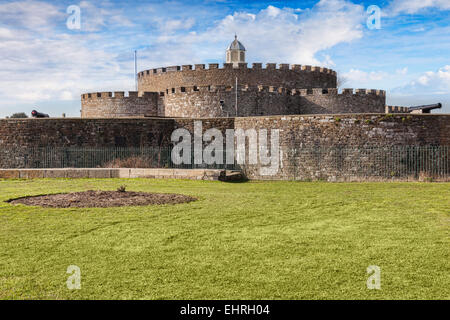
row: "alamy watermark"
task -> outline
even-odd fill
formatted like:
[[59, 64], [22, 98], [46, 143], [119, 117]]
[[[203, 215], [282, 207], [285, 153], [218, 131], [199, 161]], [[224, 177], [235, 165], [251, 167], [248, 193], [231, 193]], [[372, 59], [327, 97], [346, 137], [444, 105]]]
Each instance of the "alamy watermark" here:
[[371, 290], [380, 290], [381, 288], [381, 268], [375, 265], [371, 265], [367, 267], [367, 274], [369, 274], [369, 276], [366, 283], [368, 289]]
[[69, 265], [67, 269], [66, 273], [71, 275], [67, 278], [66, 284], [68, 289], [71, 290], [80, 290], [81, 288], [81, 271], [79, 267], [75, 265]]
[[366, 26], [367, 24], [368, 29], [372, 30], [377, 29], [377, 30], [381, 29], [381, 8], [376, 5], [372, 5], [368, 7], [366, 12], [369, 16], [367, 19]]
[[70, 14], [66, 22], [66, 25], [69, 30], [77, 30], [81, 29], [81, 10], [79, 6], [75, 5], [71, 5], [66, 9], [67, 14]]
[[[232, 165], [236, 163], [239, 164], [260, 165], [260, 175], [276, 175], [280, 166], [280, 158], [279, 129], [274, 129], [270, 130], [270, 153], [268, 143], [269, 138], [267, 129], [236, 129], [227, 129], [225, 132], [225, 138], [219, 129], [215, 128], [208, 129], [203, 134], [203, 126], [201, 121], [194, 121], [194, 139], [188, 130], [183, 128], [177, 129], [171, 134], [171, 139], [174, 144], [171, 155], [171, 160], [175, 165], [190, 164], [200, 165], [225, 164]], [[205, 147], [204, 148], [204, 143], [208, 143]]]

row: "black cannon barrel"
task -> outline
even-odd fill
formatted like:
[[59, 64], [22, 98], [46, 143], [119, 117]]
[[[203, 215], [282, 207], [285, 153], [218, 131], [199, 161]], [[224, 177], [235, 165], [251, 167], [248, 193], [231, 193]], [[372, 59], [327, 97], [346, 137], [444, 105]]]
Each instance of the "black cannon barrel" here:
[[418, 106], [413, 106], [409, 107], [410, 112], [411, 111], [414, 110], [429, 109], [427, 110], [442, 108], [442, 104], [441, 103], [437, 103], [437, 104], [424, 105]]
[[34, 109], [31, 113], [32, 117], [37, 118], [49, 118], [49, 115], [47, 114], [41, 113], [35, 110]]

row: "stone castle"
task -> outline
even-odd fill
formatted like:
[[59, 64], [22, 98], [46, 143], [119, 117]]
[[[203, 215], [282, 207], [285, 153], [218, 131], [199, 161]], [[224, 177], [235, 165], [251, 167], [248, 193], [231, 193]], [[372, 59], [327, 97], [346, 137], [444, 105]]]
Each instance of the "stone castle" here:
[[138, 73], [138, 92], [129, 92], [127, 97], [124, 92], [99, 92], [83, 94], [81, 98], [82, 109], [80, 114], [84, 118], [156, 117], [208, 118], [311, 114], [374, 113], [407, 113], [408, 107], [387, 107], [385, 91], [381, 90], [351, 89], [344, 89], [339, 93], [337, 87], [337, 73], [331, 69], [319, 67], [283, 64], [267, 63], [264, 68], [261, 63], [253, 63], [250, 69], [245, 61], [245, 47], [235, 38], [226, 51], [226, 62], [221, 69], [218, 64], [209, 64], [207, 68], [202, 64], [165, 67], [147, 70]]
[[[236, 38], [227, 49], [226, 61], [221, 69], [218, 64], [210, 64], [206, 69], [204, 64], [167, 67], [142, 71], [137, 74], [138, 92], [106, 92], [86, 93], [81, 96], [81, 118], [5, 119], [0, 120], [0, 168], [52, 168], [53, 163], [61, 161], [67, 166], [84, 165], [79, 161], [96, 154], [101, 156], [104, 148], [110, 149], [169, 150], [174, 146], [171, 136], [175, 129], [183, 128], [195, 136], [195, 124], [201, 122], [202, 134], [213, 127], [223, 134], [230, 130], [279, 130], [280, 167], [276, 175], [268, 177], [259, 173], [259, 165], [245, 164], [239, 167], [249, 179], [325, 179], [330, 181], [375, 178], [403, 177], [410, 174], [416, 175], [427, 168], [439, 168], [450, 178], [450, 114], [413, 114], [429, 113], [430, 107], [416, 109], [386, 106], [386, 96], [383, 90], [349, 89], [337, 90], [337, 72], [326, 68], [296, 65], [254, 63], [250, 69], [245, 61], [245, 48]], [[415, 148], [439, 148], [441, 154], [427, 153], [428, 160], [416, 163], [419, 153]], [[248, 140], [248, 146], [256, 143]], [[80, 150], [87, 153], [84, 157]], [[209, 142], [203, 141], [205, 147]]]

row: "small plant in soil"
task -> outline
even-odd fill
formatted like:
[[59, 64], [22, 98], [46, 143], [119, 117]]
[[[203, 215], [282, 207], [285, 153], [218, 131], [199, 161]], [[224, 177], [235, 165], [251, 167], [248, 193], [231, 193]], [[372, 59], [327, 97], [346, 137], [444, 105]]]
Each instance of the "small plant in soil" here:
[[120, 186], [118, 189], [117, 187], [117, 192], [121, 192], [122, 193], [126, 192], [126, 187], [127, 186], [124, 185]]

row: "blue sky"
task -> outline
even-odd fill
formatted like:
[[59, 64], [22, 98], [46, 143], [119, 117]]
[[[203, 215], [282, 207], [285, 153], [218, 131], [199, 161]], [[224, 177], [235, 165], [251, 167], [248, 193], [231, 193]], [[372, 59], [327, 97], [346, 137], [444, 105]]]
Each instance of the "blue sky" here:
[[[15, 1], [1, 0], [0, 5], [0, 118], [21, 111], [28, 113], [35, 107], [54, 116], [65, 113], [69, 116], [80, 116], [80, 93], [96, 91], [134, 90], [133, 50], [138, 50], [140, 70], [161, 66], [202, 63], [223, 63], [225, 50], [236, 32], [247, 49], [247, 62], [306, 64], [325, 66], [337, 70], [344, 83], [343, 87], [383, 89], [388, 91], [388, 104], [409, 106], [427, 103], [444, 102], [444, 107], [440, 112], [450, 113], [450, 0], [401, 0], [371, 1], [325, 0], [317, 1], [128, 1], [43, 1], [25, 0]], [[81, 8], [81, 30], [67, 29], [66, 22], [70, 15], [66, 11], [71, 4]], [[369, 15], [366, 11], [372, 4], [381, 8], [381, 29], [369, 29], [366, 23]]]

